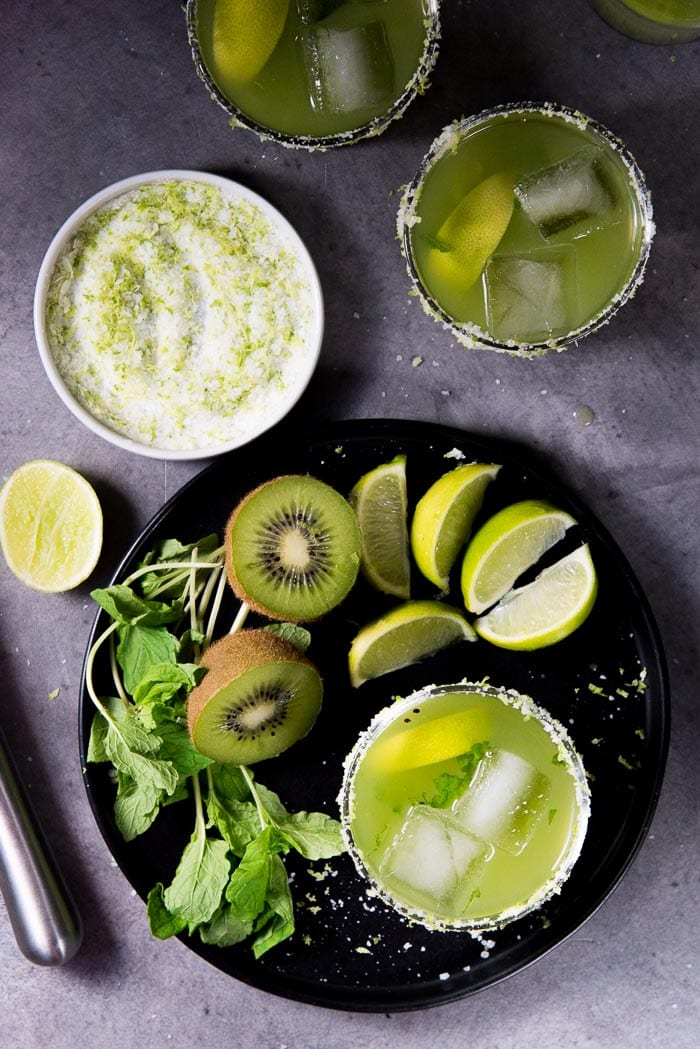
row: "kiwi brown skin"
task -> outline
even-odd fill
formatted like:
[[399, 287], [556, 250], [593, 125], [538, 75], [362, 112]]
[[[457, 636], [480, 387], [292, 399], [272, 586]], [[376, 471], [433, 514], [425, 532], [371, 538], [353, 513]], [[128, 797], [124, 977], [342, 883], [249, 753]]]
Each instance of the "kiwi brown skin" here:
[[[280, 617], [278, 613], [252, 598], [242, 586], [236, 573], [231, 554], [232, 546], [231, 534], [236, 518], [245, 505], [261, 490], [272, 482], [266, 481], [250, 491], [240, 500], [228, 518], [225, 530], [225, 564], [228, 581], [236, 596], [250, 607], [255, 612], [270, 619], [279, 621]], [[287, 613], [284, 617], [285, 621], [295, 623], [310, 622], [321, 618], [325, 613], [315, 617], [296, 617], [292, 614]], [[285, 474], [273, 479], [275, 481], [303, 475]]]
[[199, 662], [208, 672], [189, 694], [186, 711], [190, 736], [194, 741], [194, 730], [198, 717], [213, 695], [233, 680], [249, 670], [273, 662], [294, 662], [314, 667], [313, 663], [292, 643], [269, 631], [262, 629], [247, 629], [224, 637], [210, 645]]

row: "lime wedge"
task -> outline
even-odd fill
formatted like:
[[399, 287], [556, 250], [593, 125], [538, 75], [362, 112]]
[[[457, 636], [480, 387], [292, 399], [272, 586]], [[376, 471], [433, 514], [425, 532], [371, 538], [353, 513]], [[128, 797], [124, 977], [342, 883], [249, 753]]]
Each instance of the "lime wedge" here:
[[489, 519], [474, 535], [467, 548], [462, 567], [461, 584], [465, 607], [478, 615], [495, 603], [510, 589], [521, 574], [537, 562], [542, 555], [564, 536], [567, 529], [577, 523], [572, 516], [544, 502], [528, 500], [509, 505]]
[[417, 504], [411, 524], [411, 547], [417, 565], [424, 576], [445, 592], [449, 586], [449, 575], [460, 551], [470, 535], [474, 519], [482, 504], [485, 491], [500, 469], [499, 465], [463, 464], [444, 474], [430, 487]]
[[384, 740], [380, 739], [370, 752], [373, 763], [379, 764], [384, 772], [402, 772], [445, 761], [466, 753], [474, 744], [486, 739], [488, 735], [488, 719], [483, 711], [472, 710], [447, 715], [422, 724], [408, 727]]
[[530, 650], [549, 646], [568, 636], [582, 624], [592, 609], [597, 593], [597, 578], [588, 545], [584, 545], [540, 573], [534, 581], [525, 586], [511, 591], [486, 615], [476, 620], [473, 626], [481, 637], [499, 647], [517, 650]]
[[270, 58], [282, 34], [288, 13], [289, 0], [216, 0], [213, 19], [213, 53], [216, 69], [220, 74], [233, 81], [243, 83], [254, 79]]
[[456, 206], [437, 231], [436, 238], [438, 245], [428, 255], [430, 273], [437, 281], [466, 290], [478, 280], [488, 260], [498, 246], [504, 235], [512, 217], [514, 206], [513, 178], [505, 173], [497, 173], [484, 180], [471, 190]]
[[8, 478], [0, 492], [0, 545], [10, 570], [26, 585], [38, 591], [56, 593], [72, 589], [85, 580], [96, 566], [102, 546], [102, 514], [98, 498], [90, 484], [78, 473], [62, 463], [39, 459], [22, 465]]
[[367, 681], [416, 662], [458, 641], [476, 639], [474, 631], [459, 611], [436, 601], [409, 601], [397, 607], [361, 629], [352, 643], [349, 654], [349, 669], [352, 686], [357, 687]]
[[376, 467], [361, 478], [350, 493], [349, 500], [356, 510], [361, 534], [361, 568], [366, 578], [381, 592], [408, 599], [410, 590], [410, 564], [408, 554], [406, 469], [406, 455], [399, 455], [390, 462]]

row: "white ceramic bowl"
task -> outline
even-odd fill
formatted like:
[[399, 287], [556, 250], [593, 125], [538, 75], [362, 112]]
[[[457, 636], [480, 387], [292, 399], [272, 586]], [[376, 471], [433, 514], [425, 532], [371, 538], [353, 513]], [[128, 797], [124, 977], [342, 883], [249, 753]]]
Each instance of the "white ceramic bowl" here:
[[[212, 457], [242, 446], [274, 426], [292, 409], [308, 385], [317, 364], [323, 338], [324, 318], [323, 298], [317, 271], [306, 247], [289, 222], [262, 197], [232, 180], [204, 172], [174, 169], [154, 171], [129, 177], [106, 187], [83, 203], [65, 222], [52, 240], [39, 270], [34, 297], [34, 328], [40, 356], [47, 374], [56, 392], [73, 414], [94, 433], [123, 449], [148, 457], [169, 460], [191, 460]], [[165, 447], [143, 442], [112, 427], [94, 415], [72, 392], [54, 357], [47, 322], [47, 304], [52, 275], [60, 257], [88, 218], [95, 212], [121, 195], [151, 183], [180, 181], [201, 183], [219, 188], [226, 198], [251, 204], [257, 207], [274, 231], [291, 248], [308, 287], [311, 314], [304, 341], [304, 352], [294, 364], [282, 397], [257, 418], [253, 419], [245, 430], [231, 439], [201, 447]]]

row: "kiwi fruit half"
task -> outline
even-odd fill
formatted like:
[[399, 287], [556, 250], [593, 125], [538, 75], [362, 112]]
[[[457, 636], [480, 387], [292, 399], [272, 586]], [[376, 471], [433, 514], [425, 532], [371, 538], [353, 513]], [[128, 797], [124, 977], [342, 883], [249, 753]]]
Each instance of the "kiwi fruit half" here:
[[225, 637], [210, 646], [200, 663], [208, 672], [190, 694], [187, 705], [188, 728], [195, 748], [204, 755], [224, 764], [247, 765], [278, 755], [308, 733], [317, 718], [322, 703], [323, 685], [317, 669], [293, 644], [265, 630], [246, 630]]
[[254, 610], [273, 619], [302, 622], [318, 619], [340, 603], [355, 583], [360, 565], [361, 538], [355, 511], [340, 493], [322, 481], [308, 475], [284, 475], [265, 483], [245, 496], [232, 513], [226, 528], [226, 559], [228, 578], [234, 592]]

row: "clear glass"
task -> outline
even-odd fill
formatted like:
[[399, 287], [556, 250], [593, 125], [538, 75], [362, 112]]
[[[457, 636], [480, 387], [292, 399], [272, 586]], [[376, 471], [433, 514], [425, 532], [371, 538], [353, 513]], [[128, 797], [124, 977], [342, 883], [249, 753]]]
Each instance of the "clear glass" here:
[[[654, 233], [651, 199], [642, 173], [632, 155], [614, 135], [596, 121], [566, 107], [525, 103], [500, 106], [447, 126], [436, 139], [404, 193], [397, 217], [397, 231], [411, 280], [425, 312], [449, 328], [454, 337], [465, 346], [527, 356], [565, 348], [607, 323], [618, 309], [630, 299], [642, 281]], [[434, 242], [442, 220], [474, 187], [507, 169], [514, 170], [522, 188], [544, 166], [562, 164], [576, 152], [583, 154], [590, 151], [606, 166], [606, 178], [613, 178], [621, 217], [605, 229], [594, 227], [595, 236], [582, 236], [578, 227], [547, 242], [525, 218], [521, 202], [516, 203], [511, 222], [490, 261], [513, 257], [513, 249], [524, 230], [534, 262], [541, 263], [540, 248], [549, 253], [553, 245], [569, 270], [571, 261], [564, 256], [574, 253], [580, 288], [592, 286], [578, 307], [571, 327], [554, 325], [550, 332], [535, 336], [502, 335], [490, 325], [486, 312], [488, 290], [486, 268], [463, 302], [451, 301], [449, 294], [435, 291], [422, 265], [421, 253]]]
[[[204, 40], [205, 27], [211, 19], [213, 0], [187, 0], [186, 14], [188, 37], [196, 70], [212, 98], [227, 112], [232, 127], [240, 126], [252, 130], [263, 140], [274, 140], [287, 147], [317, 150], [351, 144], [379, 135], [395, 120], [400, 118], [417, 95], [425, 93], [429, 85], [429, 78], [437, 59], [440, 39], [440, 0], [418, 0], [422, 13], [423, 45], [419, 60], [411, 66], [411, 74], [392, 94], [392, 100], [388, 108], [361, 120], [357, 126], [329, 132], [302, 129], [292, 131], [276, 125], [275, 120], [246, 111], [246, 104], [233, 98], [236, 92], [223, 89], [207, 65], [208, 45]], [[294, 71], [295, 87], [304, 75], [301, 68], [290, 64], [277, 75], [277, 93], [281, 92], [280, 105], [287, 115], [290, 111], [289, 74]], [[304, 4], [299, 0], [290, 0], [299, 12], [302, 32], [307, 32], [303, 17]], [[346, 48], [346, 59], [350, 64], [358, 58], [351, 48]], [[368, 3], [365, 18], [370, 18], [377, 3]], [[348, 83], [357, 78], [345, 76]], [[332, 57], [338, 61], [334, 48]], [[312, 10], [314, 4], [306, 4]]]
[[686, 42], [700, 38], [700, 0], [591, 0], [593, 7], [608, 24], [625, 35], [643, 42], [664, 44]]
[[[459, 930], [477, 933], [500, 927], [535, 910], [562, 888], [582, 850], [590, 813], [590, 795], [582, 762], [564, 727], [526, 695], [482, 684], [462, 683], [424, 688], [378, 712], [346, 759], [339, 802], [344, 837], [356, 868], [382, 900], [410, 920], [440, 931]], [[456, 755], [464, 741], [452, 744], [453, 734], [462, 732], [455, 719], [467, 724], [477, 740], [487, 734], [491, 742], [479, 750], [478, 764], [471, 766], [464, 784], [449, 800], [426, 803], [426, 783], [441, 786], [454, 781], [454, 771], [467, 768]], [[430, 736], [428, 760], [416, 760], [417, 735], [428, 729]], [[449, 874], [440, 858], [442, 828], [447, 828], [449, 859], [456, 858]], [[485, 799], [496, 797], [498, 806], [506, 793], [505, 824]], [[522, 789], [522, 769], [530, 769], [532, 790]], [[451, 878], [449, 903], [439, 899], [445, 880]], [[423, 880], [423, 885], [405, 887], [406, 871], [410, 880]], [[502, 758], [498, 786], [495, 779], [496, 758]], [[422, 856], [426, 845], [435, 873]], [[436, 893], [437, 903], [428, 902], [424, 893]], [[452, 752], [441, 749], [447, 736]], [[412, 757], [406, 765], [401, 755], [408, 751]], [[426, 887], [435, 877], [443, 885]], [[523, 804], [513, 800], [519, 791]]]

